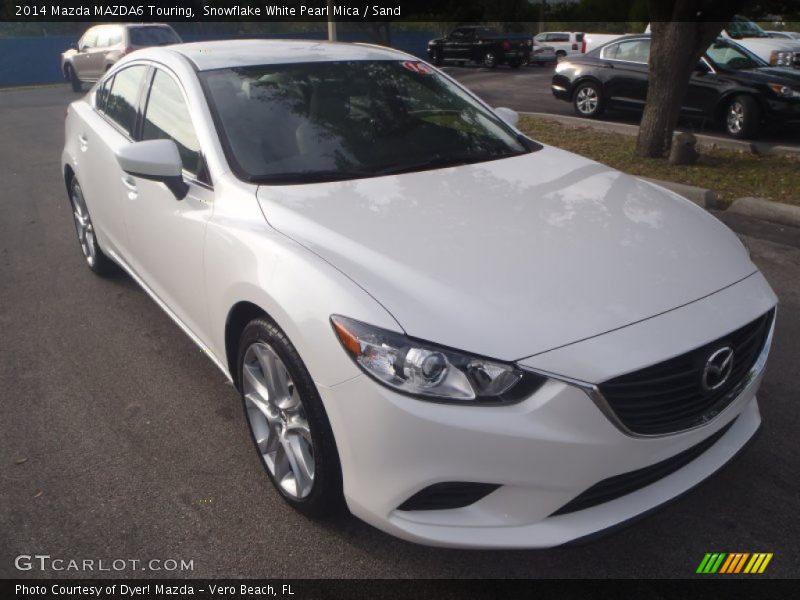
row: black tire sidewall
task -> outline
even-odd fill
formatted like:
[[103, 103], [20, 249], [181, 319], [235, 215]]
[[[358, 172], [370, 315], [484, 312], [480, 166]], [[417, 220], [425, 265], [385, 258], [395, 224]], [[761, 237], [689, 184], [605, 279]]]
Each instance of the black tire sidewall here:
[[77, 93], [82, 91], [82, 83], [77, 76], [77, 74], [72, 66], [73, 65], [67, 65], [67, 77], [71, 86], [72, 90]]
[[[88, 268], [97, 275], [101, 277], [111, 277], [118, 273], [118, 269], [115, 263], [104, 254], [97, 241], [97, 233], [95, 228], [93, 239], [93, 243], [95, 254], [95, 259], [94, 264], [90, 265], [84, 255], [84, 260]], [[83, 199], [85, 209], [91, 221], [91, 216], [83, 194], [82, 187], [75, 176], [70, 182], [69, 193], [69, 206], [72, 211], [75, 210], [73, 198], [74, 188], [78, 188]], [[80, 253], [83, 255], [82, 248]], [[94, 228], [93, 220], [92, 224]]]
[[250, 322], [245, 328], [240, 338], [237, 361], [237, 375], [245, 418], [247, 409], [243, 393], [244, 387], [242, 383], [244, 355], [252, 343], [261, 342], [270, 346], [284, 363], [291, 376], [302, 401], [314, 447], [315, 474], [312, 490], [305, 498], [299, 499], [288, 496], [272, 476], [259, 453], [253, 432], [248, 421], [247, 426], [252, 443], [267, 477], [284, 500], [297, 511], [312, 517], [327, 516], [339, 512], [344, 505], [342, 491], [341, 467], [331, 427], [321, 399], [311, 376], [293, 345], [283, 331], [268, 317], [260, 317]]

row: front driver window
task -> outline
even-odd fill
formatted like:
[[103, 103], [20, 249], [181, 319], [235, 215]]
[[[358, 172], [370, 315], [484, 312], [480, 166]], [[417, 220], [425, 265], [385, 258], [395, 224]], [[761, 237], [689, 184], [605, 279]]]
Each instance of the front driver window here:
[[184, 169], [202, 181], [208, 182], [202, 164], [200, 147], [182, 91], [173, 78], [160, 69], [154, 75], [145, 113], [142, 140], [172, 139], [177, 145]]

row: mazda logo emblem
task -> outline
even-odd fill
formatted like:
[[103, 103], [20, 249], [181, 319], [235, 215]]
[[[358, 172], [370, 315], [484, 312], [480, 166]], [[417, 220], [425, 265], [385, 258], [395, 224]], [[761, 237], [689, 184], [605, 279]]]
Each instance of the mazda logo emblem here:
[[701, 382], [702, 388], [707, 392], [713, 391], [724, 385], [732, 373], [734, 352], [732, 348], [726, 346], [715, 351], [708, 357], [703, 372]]

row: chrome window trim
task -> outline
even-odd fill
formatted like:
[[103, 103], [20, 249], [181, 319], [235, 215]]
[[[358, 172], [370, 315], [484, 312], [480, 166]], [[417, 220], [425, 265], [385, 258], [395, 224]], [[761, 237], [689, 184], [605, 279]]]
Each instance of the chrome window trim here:
[[725, 401], [724, 407], [716, 414], [706, 421], [692, 427], [667, 433], [649, 434], [643, 434], [632, 431], [622, 423], [600, 391], [599, 385], [522, 365], [517, 365], [520, 369], [577, 387], [584, 391], [600, 410], [618, 430], [627, 436], [638, 439], [657, 439], [682, 434], [696, 430], [716, 421], [723, 415], [727, 413], [737, 397], [764, 371], [772, 343], [777, 315], [777, 307], [775, 307], [768, 333], [763, 346], [755, 362], [749, 371], [733, 389], [719, 401]]

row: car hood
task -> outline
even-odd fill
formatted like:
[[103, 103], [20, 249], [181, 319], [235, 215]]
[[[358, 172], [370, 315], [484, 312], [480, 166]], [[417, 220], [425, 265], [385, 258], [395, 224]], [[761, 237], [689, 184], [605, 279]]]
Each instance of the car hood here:
[[727, 72], [728, 75], [735, 79], [742, 81], [747, 81], [753, 83], [777, 83], [794, 87], [800, 84], [800, 70], [789, 67], [760, 67], [760, 68], [732, 71]]
[[800, 43], [792, 40], [775, 38], [758, 38], [754, 37], [750, 38], [735, 39], [734, 41], [755, 53], [769, 62], [771, 51], [800, 51]]
[[329, 183], [258, 187], [257, 195], [267, 222], [341, 270], [385, 307], [409, 335], [502, 360], [515, 360], [628, 325], [705, 297], [752, 274], [755, 269], [741, 243], [725, 226], [701, 209], [666, 190], [556, 148], [545, 147], [537, 152], [509, 159], [401, 175]]

